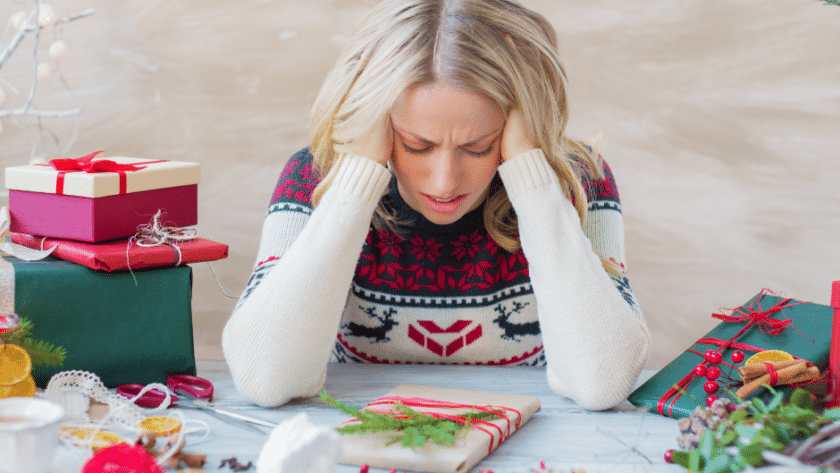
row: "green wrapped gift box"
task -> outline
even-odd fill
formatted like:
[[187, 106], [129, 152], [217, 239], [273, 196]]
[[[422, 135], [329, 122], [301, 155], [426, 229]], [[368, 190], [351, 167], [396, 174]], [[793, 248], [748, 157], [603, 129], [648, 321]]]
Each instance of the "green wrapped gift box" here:
[[14, 295], [13, 307], [18, 314], [34, 323], [33, 338], [64, 347], [68, 354], [62, 367], [36, 366], [32, 375], [42, 388], [56, 372], [68, 370], [82, 370], [94, 373], [110, 388], [127, 383], [165, 382], [167, 376], [174, 374], [195, 374], [195, 363], [191, 311], [192, 270], [187, 266], [133, 271], [133, 276], [128, 272], [98, 272], [80, 265], [50, 257], [39, 261], [25, 261], [6, 256], [1, 263], [4, 298]]
[[[733, 363], [731, 353], [740, 349], [748, 358], [755, 353], [764, 350], [782, 350], [796, 357], [807, 360], [822, 369], [826, 366], [830, 350], [832, 323], [832, 309], [828, 306], [782, 298], [767, 291], [763, 291], [730, 314], [712, 314], [717, 318], [722, 318], [722, 322], [629, 395], [629, 401], [636, 406], [647, 408], [652, 412], [675, 418], [687, 417], [700, 403], [704, 404], [708, 394], [703, 387], [710, 380], [693, 374], [695, 367], [700, 364], [711, 366], [703, 356], [710, 349], [720, 352], [722, 361], [718, 366], [722, 373], [716, 381], [721, 388], [713, 395], [732, 398], [736, 387], [726, 390], [728, 385], [740, 380], [736, 368], [744, 363]], [[767, 390], [759, 389], [749, 397], [763, 395]]]

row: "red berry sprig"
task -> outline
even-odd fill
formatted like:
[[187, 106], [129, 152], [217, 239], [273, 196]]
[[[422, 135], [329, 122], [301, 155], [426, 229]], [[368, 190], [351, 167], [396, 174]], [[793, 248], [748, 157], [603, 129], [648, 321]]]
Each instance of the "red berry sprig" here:
[[705, 376], [709, 381], [713, 381], [717, 379], [721, 374], [721, 370], [716, 366], [712, 366], [707, 369]]
[[705, 352], [704, 357], [706, 361], [714, 365], [716, 365], [722, 362], [722, 356], [720, 352], [713, 350], [709, 350]]
[[740, 350], [732, 351], [731, 358], [734, 363], [740, 363], [744, 361], [745, 357], [744, 353]]

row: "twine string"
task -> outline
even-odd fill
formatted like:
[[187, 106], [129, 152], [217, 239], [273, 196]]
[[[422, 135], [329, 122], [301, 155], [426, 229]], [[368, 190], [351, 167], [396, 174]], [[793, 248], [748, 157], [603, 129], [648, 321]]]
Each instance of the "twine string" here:
[[163, 245], [167, 245], [171, 247], [175, 254], [175, 265], [178, 266], [182, 265], [183, 256], [179, 245], [180, 243], [193, 240], [197, 238], [197, 230], [183, 227], [165, 226], [160, 221], [162, 210], [158, 209], [150, 222], [137, 227], [137, 233], [128, 240], [126, 246], [126, 261], [127, 267], [137, 286], [137, 281], [132, 270], [130, 260], [130, 249], [133, 243], [140, 247], [154, 247]]

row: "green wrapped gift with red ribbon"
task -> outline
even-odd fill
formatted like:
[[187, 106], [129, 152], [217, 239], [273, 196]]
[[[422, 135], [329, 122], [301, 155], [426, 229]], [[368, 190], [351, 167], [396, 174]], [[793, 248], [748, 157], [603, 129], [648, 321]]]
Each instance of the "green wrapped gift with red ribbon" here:
[[[699, 405], [705, 405], [708, 397], [731, 397], [740, 381], [736, 368], [753, 354], [768, 350], [781, 350], [797, 358], [806, 360], [822, 369], [827, 366], [831, 348], [833, 309], [828, 306], [786, 298], [765, 289], [740, 307], [711, 315], [722, 322], [629, 395], [630, 403], [661, 415], [676, 418], [687, 417]], [[765, 391], [762, 387], [749, 397], [762, 395]]]

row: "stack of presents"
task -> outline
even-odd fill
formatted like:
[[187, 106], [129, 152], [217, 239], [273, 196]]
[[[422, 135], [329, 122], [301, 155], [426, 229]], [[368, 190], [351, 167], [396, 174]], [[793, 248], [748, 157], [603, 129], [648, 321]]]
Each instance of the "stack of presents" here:
[[5, 255], [0, 260], [0, 311], [13, 312], [35, 324], [33, 338], [66, 348], [67, 354], [62, 367], [37, 366], [31, 374], [42, 388], [57, 371], [82, 370], [96, 374], [109, 388], [120, 384], [162, 382], [171, 374], [196, 374], [191, 313], [192, 269], [186, 264], [226, 258], [228, 245], [193, 236], [187, 227], [197, 224], [197, 189], [201, 167], [196, 163], [123, 157], [102, 157], [95, 153], [81, 158], [53, 160], [49, 163], [9, 167], [4, 176], [9, 195], [10, 233], [4, 237], [12, 243], [39, 250], [51, 250], [49, 257], [29, 261]]

